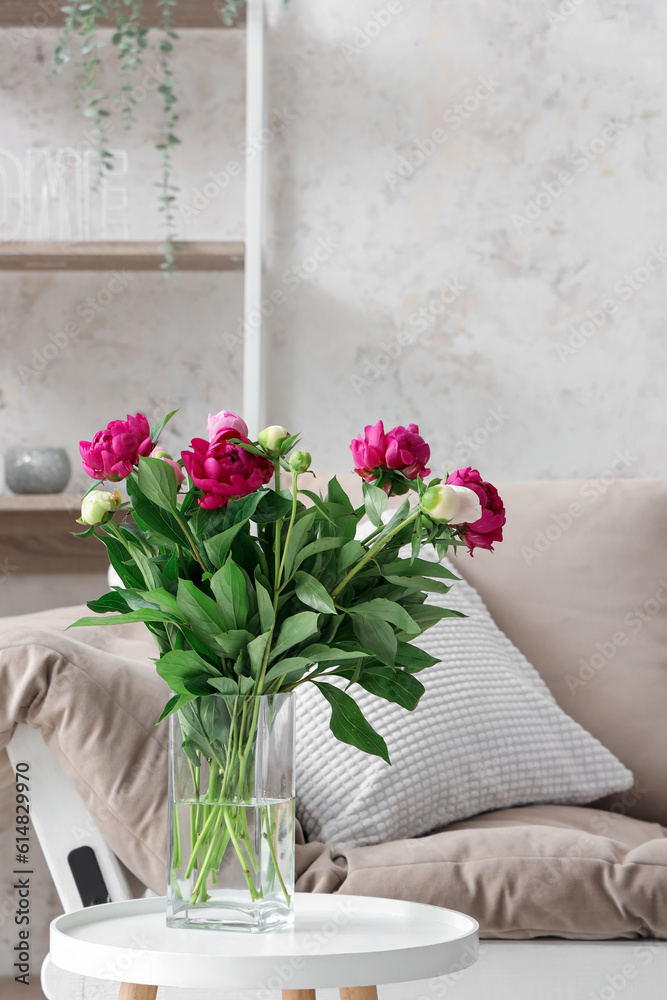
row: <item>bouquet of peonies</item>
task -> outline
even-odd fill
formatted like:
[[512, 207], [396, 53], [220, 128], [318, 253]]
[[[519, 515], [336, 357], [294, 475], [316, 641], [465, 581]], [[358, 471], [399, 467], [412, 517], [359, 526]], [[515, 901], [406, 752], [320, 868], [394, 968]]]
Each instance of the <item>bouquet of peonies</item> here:
[[[225, 731], [235, 737], [222, 747], [210, 730], [206, 701], [222, 694], [244, 700], [291, 691], [306, 682], [314, 683], [331, 708], [330, 728], [338, 739], [390, 761], [385, 741], [367, 722], [349, 690], [354, 685], [413, 711], [425, 689], [416, 675], [438, 661], [410, 641], [442, 618], [459, 613], [425, 603], [429, 592], [445, 594], [454, 575], [438, 563], [420, 558], [421, 547], [432, 543], [441, 559], [450, 547], [487, 548], [502, 538], [505, 511], [495, 488], [470, 467], [428, 482], [430, 450], [414, 424], [385, 431], [381, 420], [350, 444], [356, 472], [362, 477], [363, 503], [357, 508], [334, 476], [324, 496], [307, 488], [311, 457], [283, 426], [269, 426], [252, 442], [242, 418], [224, 410], [208, 419], [208, 438], [195, 438], [177, 461], [159, 447], [160, 434], [173, 413], [151, 428], [142, 414], [113, 422], [80, 447], [85, 471], [96, 481], [124, 482], [127, 495], [90, 489], [82, 504], [83, 537], [94, 535], [106, 546], [111, 564], [124, 584], [88, 605], [93, 612], [113, 614], [79, 620], [78, 625], [144, 622], [158, 644], [157, 670], [174, 692], [161, 717], [179, 712], [187, 755], [195, 770], [204, 762], [217, 773], [216, 802], [243, 793], [243, 755], [255, 738], [257, 719], [251, 710], [227, 719]], [[243, 831], [223, 813], [193, 830], [190, 861], [227, 828], [236, 850], [249, 854]], [[384, 516], [391, 495], [406, 497], [391, 516]], [[282, 488], [281, 472], [291, 476], [291, 488]], [[211, 864], [220, 858], [220, 849], [210, 846]], [[358, 531], [364, 517], [370, 522], [365, 534]], [[200, 879], [193, 898], [206, 882]]]

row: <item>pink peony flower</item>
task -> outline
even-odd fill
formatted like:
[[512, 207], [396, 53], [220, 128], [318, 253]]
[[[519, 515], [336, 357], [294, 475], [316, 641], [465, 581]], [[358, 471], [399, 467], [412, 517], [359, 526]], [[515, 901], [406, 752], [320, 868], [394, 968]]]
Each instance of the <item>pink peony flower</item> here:
[[159, 447], [155, 447], [148, 457], [158, 458], [170, 465], [173, 468], [176, 475], [177, 485], [179, 488], [185, 479], [182, 467], [174, 460], [170, 454]]
[[[366, 426], [363, 439], [360, 434], [350, 445], [355, 465], [355, 472], [368, 482], [372, 482], [379, 478], [383, 471], [398, 471], [411, 480], [429, 475], [430, 471], [426, 466], [430, 456], [430, 448], [420, 435], [418, 426], [411, 423], [408, 427], [398, 426], [385, 433], [382, 420], [374, 426]], [[387, 476], [382, 488], [388, 493], [392, 487], [391, 476]]]
[[231, 428], [238, 432], [238, 436], [248, 439], [248, 427], [244, 420], [239, 416], [230, 411], [222, 410], [215, 415], [209, 414], [207, 425], [207, 430], [209, 438], [212, 442], [220, 431]]
[[502, 541], [503, 535], [502, 529], [506, 522], [505, 508], [496, 488], [491, 484], [482, 480], [480, 473], [470, 467], [456, 471], [447, 478], [447, 483], [451, 485], [462, 486], [471, 490], [477, 495], [482, 507], [482, 516], [476, 521], [466, 525], [463, 536], [471, 555], [476, 547], [493, 550], [493, 542]]
[[148, 455], [154, 446], [150, 436], [149, 423], [144, 415], [138, 413], [133, 417], [128, 414], [126, 421], [119, 420], [111, 421], [106, 428], [96, 433], [92, 441], [80, 441], [80, 449], [83, 468], [91, 478], [115, 482], [128, 477], [140, 458]]
[[236, 428], [228, 427], [219, 432], [211, 442], [196, 437], [191, 443], [192, 451], [182, 451], [182, 458], [186, 470], [195, 485], [205, 492], [198, 505], [206, 509], [213, 509], [226, 505], [229, 501], [252, 493], [270, 481], [274, 471], [273, 463], [267, 459], [250, 453], [238, 445], [230, 443], [230, 439], [237, 438], [246, 443], [250, 443], [246, 435], [241, 434]]

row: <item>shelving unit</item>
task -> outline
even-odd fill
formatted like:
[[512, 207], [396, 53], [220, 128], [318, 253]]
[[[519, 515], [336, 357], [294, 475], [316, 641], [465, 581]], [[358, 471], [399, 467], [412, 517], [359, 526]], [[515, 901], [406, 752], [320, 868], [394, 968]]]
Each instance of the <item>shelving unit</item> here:
[[[38, 28], [59, 27], [64, 23], [64, 17], [60, 12], [52, 13], [55, 3], [42, 0], [0, 0], [0, 27], [34, 27]], [[184, 0], [183, 4], [175, 7], [172, 14], [172, 21], [175, 29], [184, 29], [193, 28], [206, 29], [227, 28], [220, 11], [224, 8], [224, 0]], [[161, 15], [155, 0], [145, 0], [145, 15], [142, 23], [148, 27], [160, 26]], [[246, 18], [242, 14], [232, 27], [243, 27]]]
[[[0, 244], [0, 271], [14, 270], [41, 271], [103, 271], [121, 268], [134, 271], [159, 271], [164, 258], [158, 242], [77, 242], [73, 243], [57, 242], [7, 242]], [[240, 242], [182, 242], [175, 258], [174, 266], [177, 270], [192, 271], [229, 271], [242, 270], [244, 263], [244, 244]]]
[[[260, 311], [265, 253], [266, 144], [260, 144], [257, 154], [246, 162], [245, 187], [245, 242], [182, 243], [183, 248], [176, 256], [175, 267], [182, 271], [225, 271], [244, 270], [244, 308], [246, 317], [253, 317], [244, 337], [243, 411], [251, 433], [256, 434], [265, 423], [264, 330]], [[139, 271], [159, 271], [162, 258], [158, 243], [60, 243], [36, 243], [0, 242], [0, 271], [102, 271], [122, 268]], [[249, 148], [256, 146], [256, 139], [268, 125], [265, 40], [266, 28], [266, 0], [247, 0], [244, 16], [240, 16], [231, 29], [246, 29], [246, 140]], [[0, 0], [0, 28], [31, 30], [60, 27], [64, 16], [53, 11], [55, 0]], [[228, 29], [223, 20], [224, 0], [181, 0], [171, 11], [175, 29]], [[145, 0], [145, 25], [160, 25], [160, 12], [155, 0]]]
[[[267, 144], [260, 144], [257, 153], [245, 165], [245, 242], [183, 242], [174, 265], [180, 271], [244, 271], [244, 316], [251, 317], [244, 339], [243, 413], [253, 437], [265, 423], [264, 329], [260, 310], [265, 256], [266, 178]], [[0, 496], [0, 577], [18, 573], [105, 573], [109, 562], [102, 546], [84, 544], [70, 533], [79, 530], [80, 497], [65, 495]], [[29, 242], [0, 242], [0, 271], [63, 272], [126, 270], [157, 272], [163, 259], [159, 242]], [[232, 27], [246, 30], [246, 140], [250, 149], [257, 146], [256, 139], [268, 125], [266, 90], [266, 0], [247, 0], [247, 14]], [[50, 14], [54, 0], [0, 0], [0, 28], [31, 29], [58, 28], [63, 16]], [[225, 28], [221, 15], [222, 0], [180, 0], [173, 13], [173, 25], [180, 30], [192, 28], [217, 29]], [[143, 0], [148, 3], [146, 25], [159, 25], [158, 10], [154, 0]]]
[[104, 546], [87, 544], [70, 533], [84, 529], [76, 521], [80, 515], [81, 501], [79, 496], [59, 495], [44, 495], [0, 496], [0, 576], [10, 578], [15, 573], [104, 573], [109, 565]]

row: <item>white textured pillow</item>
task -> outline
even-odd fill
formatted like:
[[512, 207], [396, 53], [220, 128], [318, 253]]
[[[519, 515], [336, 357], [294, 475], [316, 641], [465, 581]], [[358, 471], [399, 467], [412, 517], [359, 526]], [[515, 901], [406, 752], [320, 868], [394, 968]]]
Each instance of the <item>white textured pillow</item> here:
[[328, 727], [330, 712], [328, 704], [312, 684], [298, 688], [297, 715], [297, 814], [309, 839], [349, 846], [359, 846], [422, 835], [435, 828], [491, 810], [534, 803], [585, 804], [632, 785], [633, 776], [604, 746], [559, 708], [545, 683], [524, 656], [496, 626], [476, 590], [462, 579], [447, 595], [431, 595], [432, 602], [466, 613], [467, 619], [445, 618], [420, 637], [416, 643], [443, 661], [418, 675], [427, 690], [413, 713], [378, 698], [355, 685], [354, 695], [369, 721], [386, 739], [393, 766], [334, 739]]

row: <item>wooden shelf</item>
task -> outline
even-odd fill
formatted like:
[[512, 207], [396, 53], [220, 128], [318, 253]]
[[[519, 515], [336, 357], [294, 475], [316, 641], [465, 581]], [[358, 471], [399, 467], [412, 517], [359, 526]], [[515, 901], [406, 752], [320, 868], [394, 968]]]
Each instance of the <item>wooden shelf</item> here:
[[[33, 28], [60, 27], [64, 22], [64, 16], [60, 13], [51, 13], [57, 2], [65, 3], [65, 0], [0, 0], [0, 27]], [[177, 29], [200, 28], [213, 29], [226, 28], [220, 11], [224, 9], [224, 0], [180, 0], [172, 12], [172, 24]], [[145, 15], [142, 22], [146, 27], [160, 26], [162, 17], [155, 0], [144, 0]], [[241, 15], [232, 28], [245, 27], [245, 8]]]
[[71, 532], [85, 530], [76, 520], [80, 515], [81, 497], [72, 495], [59, 494], [55, 495], [0, 495], [0, 571], [3, 579], [11, 579], [12, 574], [43, 573], [104, 573], [109, 566], [104, 546], [91, 539], [81, 539], [72, 536]]
[[[164, 258], [158, 242], [78, 242], [74, 243], [58, 242], [10, 242], [0, 242], [0, 271], [45, 271], [106, 271], [121, 268], [136, 271], [159, 271]], [[229, 271], [242, 270], [244, 262], [244, 244], [240, 242], [182, 242], [175, 256], [174, 269], [184, 271]]]

